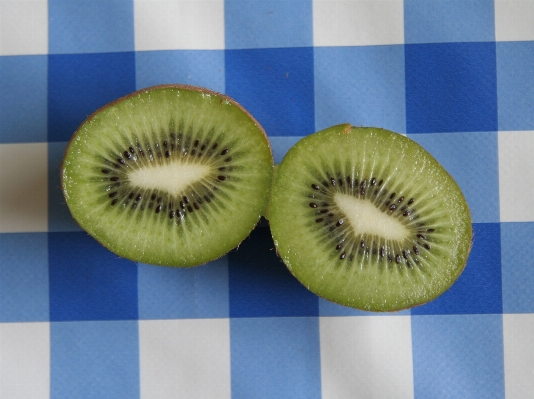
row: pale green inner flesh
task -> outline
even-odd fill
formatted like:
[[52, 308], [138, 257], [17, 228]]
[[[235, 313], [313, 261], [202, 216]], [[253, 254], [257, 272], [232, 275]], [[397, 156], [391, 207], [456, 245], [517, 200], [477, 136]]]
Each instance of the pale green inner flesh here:
[[370, 202], [362, 199], [357, 198], [351, 195], [336, 193], [333, 200], [343, 214], [345, 214], [355, 234], [379, 235], [387, 240], [401, 240], [409, 236], [409, 230], [402, 223], [383, 212]]
[[272, 159], [270, 149], [263, 131], [240, 107], [220, 97], [191, 90], [166, 88], [143, 92], [111, 106], [84, 123], [71, 143], [63, 165], [63, 187], [69, 208], [80, 225], [104, 245], [120, 256], [146, 263], [179, 266], [193, 266], [218, 258], [239, 244], [250, 232], [265, 210], [271, 181]]
[[[176, 162], [164, 165], [155, 165], [134, 170], [127, 174], [131, 184], [145, 190], [163, 191], [173, 196], [177, 197], [191, 184], [204, 178], [209, 174], [210, 170], [209, 166], [197, 163], [191, 164], [183, 162]], [[168, 176], [173, 176], [172, 180]]]
[[322, 297], [346, 305], [366, 310], [385, 311], [402, 309], [429, 301], [444, 292], [460, 274], [466, 262], [471, 242], [471, 220], [464, 197], [455, 182], [435, 160], [417, 144], [398, 134], [377, 129], [354, 128], [348, 133], [344, 126], [338, 126], [305, 138], [290, 150], [279, 167], [273, 186], [269, 216], [270, 223], [277, 250], [292, 273], [307, 287]]

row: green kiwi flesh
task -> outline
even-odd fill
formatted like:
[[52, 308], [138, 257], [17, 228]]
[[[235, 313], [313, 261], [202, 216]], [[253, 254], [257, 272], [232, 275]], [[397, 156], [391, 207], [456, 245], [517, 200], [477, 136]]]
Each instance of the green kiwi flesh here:
[[62, 189], [71, 214], [81, 227], [106, 247], [121, 257], [150, 264], [186, 267], [202, 264], [220, 257], [237, 246], [249, 234], [266, 210], [269, 194], [273, 164], [272, 153], [264, 131], [257, 121], [235, 101], [221, 94], [192, 86], [164, 85], [138, 91], [105, 106], [86, 119], [75, 133], [68, 146], [61, 169]]
[[309, 289], [325, 299], [347, 306], [370, 311], [395, 311], [423, 304], [436, 298], [448, 289], [460, 275], [466, 264], [472, 241], [472, 227], [469, 209], [459, 186], [435, 159], [417, 143], [399, 134], [376, 128], [356, 128], [349, 125], [338, 125], [306, 137], [290, 149], [277, 169], [274, 177], [269, 210], [269, 221], [277, 252], [291, 272]]

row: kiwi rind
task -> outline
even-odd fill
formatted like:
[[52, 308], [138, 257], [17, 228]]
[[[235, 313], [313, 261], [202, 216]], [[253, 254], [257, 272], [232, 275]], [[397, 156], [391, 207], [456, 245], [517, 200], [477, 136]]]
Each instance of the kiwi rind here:
[[[418, 144], [403, 136], [383, 129], [371, 128], [356, 128], [344, 123], [303, 138], [287, 152], [273, 179], [269, 213], [269, 222], [277, 252], [291, 273], [305, 286], [319, 296], [336, 303], [362, 310], [383, 312], [401, 310], [427, 303], [444, 293], [456, 280], [465, 268], [472, 243], [472, 229], [469, 209], [461, 190], [454, 180], [436, 160]], [[427, 178], [423, 172], [418, 173], [412, 162], [406, 160], [413, 156], [436, 176], [432, 184], [422, 187], [418, 194], [420, 198], [442, 195], [442, 202], [447, 202], [446, 216], [440, 219], [440, 224], [450, 219], [450, 225], [444, 228], [455, 230], [448, 243], [440, 243], [443, 247], [450, 246], [450, 251], [436, 252], [440, 258], [435, 260], [437, 271], [431, 268], [433, 263], [425, 261], [426, 271], [412, 263], [410, 267], [399, 268], [395, 261], [392, 267], [400, 281], [396, 283], [389, 273], [358, 271], [354, 265], [338, 258], [340, 252], [324, 247], [314, 239], [313, 232], [317, 230], [309, 218], [309, 185], [318, 177], [309, 171], [310, 165], [314, 165], [317, 170], [343, 168], [343, 161], [331, 161], [330, 155], [339, 153], [352, 158], [351, 164], [361, 164], [369, 170], [369, 176], [380, 171], [372, 170], [377, 158], [389, 154], [395, 166], [395, 157], [402, 158], [398, 168], [407, 168], [411, 162], [413, 170], [412, 178], [416, 181]], [[401, 292], [407, 284], [410, 294], [396, 296], [388, 293], [390, 286]], [[304, 162], [300, 158], [305, 157], [316, 157], [314, 161]], [[412, 281], [404, 281], [403, 275], [409, 275]]]
[[[140, 90], [118, 99], [100, 108], [88, 117], [79, 127], [68, 144], [61, 168], [61, 187], [71, 214], [79, 225], [98, 241], [117, 255], [134, 261], [157, 265], [187, 267], [200, 265], [221, 257], [248, 236], [267, 209], [273, 164], [272, 152], [264, 130], [256, 119], [236, 101], [225, 95], [201, 87], [173, 84], [156, 86]], [[231, 137], [231, 130], [239, 131], [243, 136], [232, 139], [244, 160], [237, 168], [245, 171], [233, 183], [238, 180], [250, 183], [250, 195], [243, 195], [230, 205], [212, 205], [225, 215], [220, 223], [210, 223], [199, 217], [199, 222], [204, 228], [186, 235], [166, 233], [160, 237], [151, 237], [152, 229], [137, 229], [138, 241], [120, 238], [121, 232], [110, 231], [111, 221], [99, 217], [102, 209], [93, 210], [85, 205], [89, 188], [96, 178], [83, 176], [81, 172], [89, 167], [88, 163], [94, 162], [94, 154], [83, 142], [92, 140], [99, 142], [98, 132], [95, 126], [101, 125], [102, 130], [113, 131], [120, 137], [125, 126], [139, 120], [138, 111], [145, 112], [143, 121], [158, 126], [163, 122], [152, 121], [171, 108], [172, 115], [183, 115], [186, 120], [196, 120], [206, 131], [215, 129], [221, 138]], [[251, 141], [249, 155], [239, 143]], [[163, 99], [165, 104], [154, 103]], [[107, 137], [108, 141], [121, 140]], [[172, 107], [182, 107], [179, 112]], [[202, 123], [212, 123], [203, 127]], [[137, 127], [143, 132], [143, 127]], [[247, 192], [247, 186], [242, 190]]]

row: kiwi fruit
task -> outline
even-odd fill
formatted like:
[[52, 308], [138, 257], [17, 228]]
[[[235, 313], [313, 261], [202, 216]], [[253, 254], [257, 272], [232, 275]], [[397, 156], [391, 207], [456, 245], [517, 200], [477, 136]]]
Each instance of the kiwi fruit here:
[[370, 311], [394, 311], [408, 308], [431, 301], [447, 290], [459, 276], [465, 267], [472, 243], [472, 228], [469, 208], [459, 186], [437, 161], [419, 145], [403, 135], [377, 128], [357, 128], [347, 124], [332, 127], [301, 139], [286, 155], [275, 171], [269, 209], [269, 222], [277, 252], [293, 275], [311, 291], [328, 300], [347, 306]]
[[70, 212], [79, 225], [103, 245], [121, 257], [149, 264], [186, 267], [202, 264], [220, 257], [237, 246], [252, 230], [266, 210], [272, 178], [273, 160], [270, 146], [263, 128], [243, 107], [227, 96], [197, 87], [177, 85], [163, 85], [140, 90], [117, 100], [99, 109], [85, 120], [74, 134], [68, 146], [61, 169], [61, 186]]

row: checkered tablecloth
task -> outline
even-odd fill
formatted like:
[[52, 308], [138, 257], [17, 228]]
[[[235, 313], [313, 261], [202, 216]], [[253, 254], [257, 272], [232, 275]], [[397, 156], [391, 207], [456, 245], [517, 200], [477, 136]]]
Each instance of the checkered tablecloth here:
[[[299, 1], [0, 0], [0, 398], [186, 398], [249, 399], [534, 398], [534, 1], [475, 0]], [[208, 265], [186, 270], [156, 267], [119, 259], [78, 228], [71, 218], [59, 188], [59, 168], [67, 141], [85, 117], [107, 102], [138, 89], [161, 83], [184, 83], [207, 87], [235, 98], [259, 120], [271, 139], [276, 163], [299, 138], [337, 123], [382, 127], [402, 133], [422, 144], [450, 171], [464, 191], [474, 220], [474, 245], [465, 272], [450, 290], [430, 304], [394, 314], [374, 315], [331, 304], [305, 290], [277, 259], [267, 226], [261, 226], [234, 252]]]

